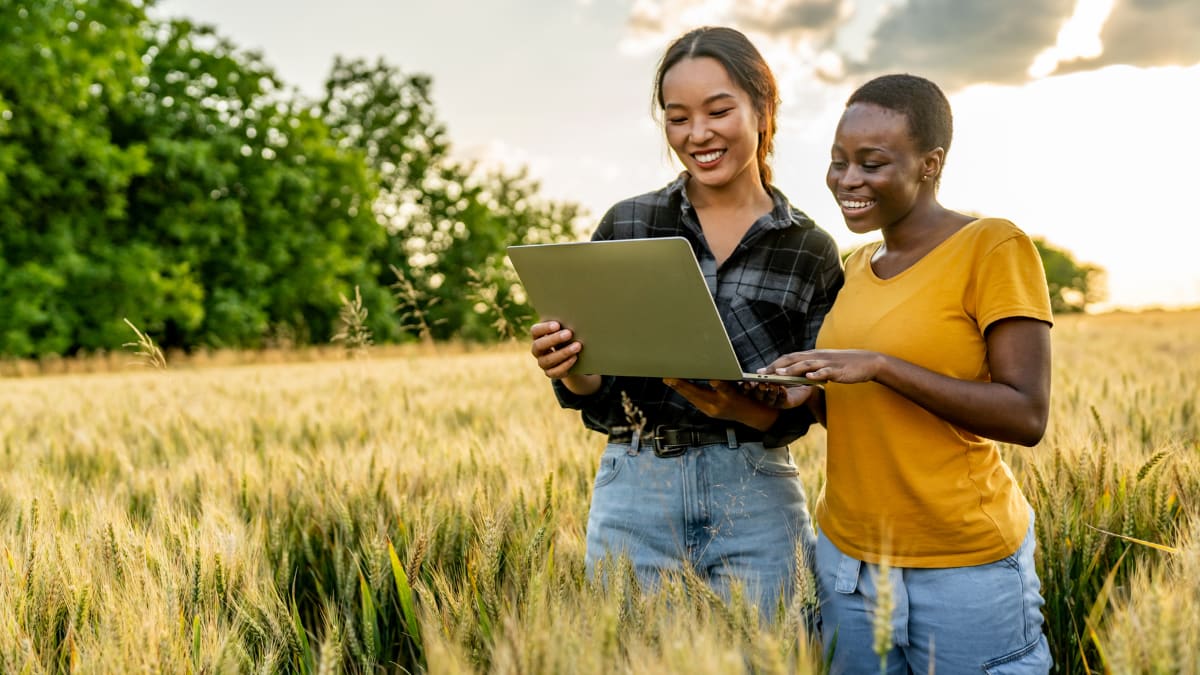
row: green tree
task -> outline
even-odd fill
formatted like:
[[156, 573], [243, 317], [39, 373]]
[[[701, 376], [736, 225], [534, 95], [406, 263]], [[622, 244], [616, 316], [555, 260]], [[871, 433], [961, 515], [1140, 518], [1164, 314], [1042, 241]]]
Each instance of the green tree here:
[[327, 340], [335, 333], [343, 296], [360, 298], [368, 329], [379, 342], [411, 336], [389, 288], [402, 277], [434, 337], [496, 338], [496, 325], [509, 326], [529, 315], [504, 255], [507, 244], [568, 239], [581, 210], [575, 205], [542, 200], [538, 184], [522, 171], [487, 171], [450, 159], [446, 131], [436, 118], [427, 75], [405, 75], [391, 65], [337, 60], [322, 101], [310, 102], [282, 84], [258, 54], [240, 50], [213, 29], [186, 21], [154, 22], [145, 13], [152, 1], [0, 0], [0, 354], [23, 356], [114, 348], [130, 339], [127, 318], [165, 347], [258, 346], [275, 334], [302, 342]]
[[154, 225], [149, 233], [166, 256], [193, 271], [204, 289], [199, 322], [189, 326], [170, 321], [162, 328], [177, 343], [254, 346], [274, 332], [322, 342], [333, 334], [342, 295], [351, 295], [357, 285], [374, 323], [371, 328], [386, 336], [393, 324], [387, 291], [376, 282], [379, 272], [368, 256], [387, 241], [369, 212], [374, 189], [369, 170], [360, 151], [336, 146], [321, 118], [280, 84], [273, 72], [256, 54], [240, 52], [208, 27], [177, 21], [158, 27], [146, 85], [135, 114], [139, 115], [137, 134], [148, 138], [155, 171], [133, 186], [138, 222]]
[[376, 187], [361, 152], [336, 146], [319, 116], [283, 86], [256, 54], [241, 52], [209, 28], [182, 21], [158, 24], [148, 20], [140, 2], [81, 3], [62, 0], [24, 3], [0, 0], [0, 303], [0, 353], [19, 355], [115, 348], [130, 338], [125, 317], [169, 347], [258, 345], [273, 332], [324, 341], [332, 335], [342, 296], [359, 287], [376, 329], [385, 336], [397, 325], [373, 252], [388, 243], [370, 211]]
[[[537, 195], [540, 186], [523, 171], [481, 170], [476, 166], [451, 160], [445, 129], [437, 119], [431, 99], [431, 79], [422, 75], [406, 75], [390, 64], [337, 59], [326, 85], [326, 95], [320, 107], [338, 145], [362, 150], [379, 183], [373, 211], [390, 240], [380, 257], [383, 269], [394, 267], [415, 292], [408, 302], [422, 302], [421, 311], [434, 338], [495, 339], [498, 323], [523, 324], [532, 313], [522, 295], [514, 291], [515, 275], [505, 264], [505, 247], [516, 243], [562, 241], [573, 237], [572, 227], [583, 211], [577, 204], [542, 200]], [[380, 282], [395, 283], [394, 275]]]
[[1107, 295], [1104, 270], [1099, 266], [1079, 262], [1067, 251], [1051, 245], [1043, 238], [1034, 238], [1033, 240], [1042, 259], [1050, 294], [1052, 309], [1055, 313], [1068, 313], [1085, 311], [1088, 305], [1105, 299]]
[[88, 248], [127, 220], [127, 189], [131, 182], [151, 169], [143, 143], [121, 143], [113, 138], [108, 120], [145, 74], [143, 62], [145, 14], [141, 6], [126, 2], [85, 3], [0, 0], [0, 304], [0, 353], [23, 355], [65, 352], [78, 346], [74, 330], [84, 321], [79, 310], [91, 300], [92, 290], [78, 284], [96, 264]]

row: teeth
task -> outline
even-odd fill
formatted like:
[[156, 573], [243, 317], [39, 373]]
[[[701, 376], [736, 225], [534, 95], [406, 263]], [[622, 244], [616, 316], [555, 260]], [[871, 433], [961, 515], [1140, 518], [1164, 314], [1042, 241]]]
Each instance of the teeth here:
[[849, 209], [858, 209], [865, 208], [875, 203], [873, 200], [865, 201], [861, 201], [841, 200], [840, 202], [843, 207]]
[[706, 153], [696, 154], [695, 156], [698, 161], [702, 163], [706, 163], [714, 161], [724, 154], [724, 151], [720, 150], [717, 150]]

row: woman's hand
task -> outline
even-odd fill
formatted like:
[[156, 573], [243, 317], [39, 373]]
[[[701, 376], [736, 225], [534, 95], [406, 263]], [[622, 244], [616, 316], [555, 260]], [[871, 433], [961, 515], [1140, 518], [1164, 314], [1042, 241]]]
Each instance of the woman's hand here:
[[532, 342], [531, 353], [546, 376], [552, 379], [562, 380], [564, 385], [575, 394], [586, 396], [598, 390], [601, 384], [600, 375], [588, 375], [570, 374], [569, 370], [574, 366], [582, 349], [582, 345], [573, 339], [573, 332], [564, 328], [556, 321], [547, 321], [534, 324], [531, 329]]
[[[1048, 416], [1051, 374], [1051, 345], [1049, 324], [1033, 318], [1013, 317], [994, 322], [986, 331], [988, 380], [959, 380], [893, 356], [857, 350], [814, 350], [792, 353], [779, 358], [759, 372], [806, 376], [812, 380], [845, 384], [872, 382], [888, 388], [934, 415], [968, 432], [998, 441], [1031, 446], [1039, 442], [1044, 434]], [[819, 421], [822, 396], [814, 397]]]
[[773, 408], [780, 409], [789, 409], [798, 407], [809, 402], [817, 391], [817, 387], [806, 385], [787, 386], [775, 383], [755, 382], [748, 385], [746, 391], [753, 399]]
[[698, 385], [686, 380], [674, 379], [663, 379], [664, 383], [684, 397], [703, 413], [711, 418], [736, 421], [762, 431], [768, 430], [774, 423], [778, 416], [778, 410], [756, 400], [733, 383], [715, 380], [710, 381], [708, 387]]
[[848, 384], [875, 381], [885, 364], [885, 357], [879, 353], [861, 350], [809, 350], [784, 355], [758, 372], [783, 375], [802, 376], [816, 381]]

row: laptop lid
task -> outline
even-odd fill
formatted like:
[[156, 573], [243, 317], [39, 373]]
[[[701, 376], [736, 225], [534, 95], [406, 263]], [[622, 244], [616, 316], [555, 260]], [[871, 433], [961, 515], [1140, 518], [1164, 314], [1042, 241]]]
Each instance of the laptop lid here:
[[803, 378], [744, 374], [688, 240], [682, 237], [653, 238], [537, 245], [509, 246], [507, 251], [532, 304], [543, 320], [554, 320], [571, 329], [583, 347], [573, 372], [660, 378], [773, 381], [790, 384], [807, 383]]

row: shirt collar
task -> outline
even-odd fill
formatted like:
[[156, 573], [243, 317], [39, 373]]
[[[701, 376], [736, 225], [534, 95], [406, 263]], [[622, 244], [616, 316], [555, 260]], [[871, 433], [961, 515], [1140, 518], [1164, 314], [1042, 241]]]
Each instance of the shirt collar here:
[[[775, 187], [771, 186], [768, 191], [774, 205], [770, 213], [756, 221], [763, 228], [773, 230], [787, 228], [793, 224], [793, 215], [791, 206], [786, 197]], [[678, 197], [680, 201], [680, 208], [682, 213], [689, 214], [694, 217], [695, 212], [686, 191], [685, 187], [690, 174], [684, 171], [667, 186], [667, 193], [669, 197]]]

